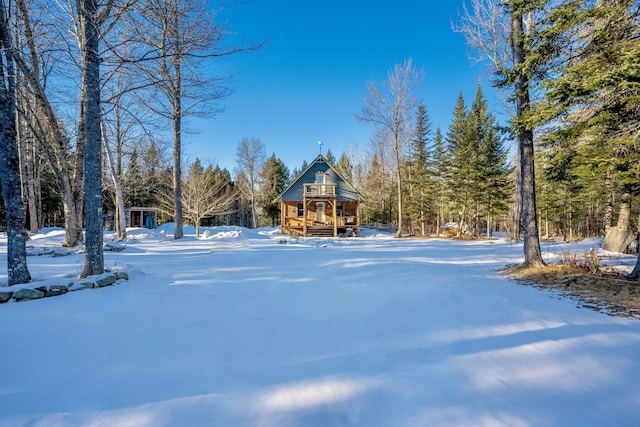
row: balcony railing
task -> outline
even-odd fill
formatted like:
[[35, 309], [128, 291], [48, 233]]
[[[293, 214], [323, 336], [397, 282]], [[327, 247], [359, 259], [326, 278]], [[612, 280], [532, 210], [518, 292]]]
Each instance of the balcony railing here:
[[336, 196], [336, 184], [304, 184], [304, 193], [305, 197], [311, 197], [332, 196]]

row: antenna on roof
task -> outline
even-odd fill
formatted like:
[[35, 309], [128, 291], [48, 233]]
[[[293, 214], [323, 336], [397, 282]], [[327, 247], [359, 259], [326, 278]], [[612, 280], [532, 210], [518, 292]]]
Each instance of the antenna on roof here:
[[324, 142], [318, 141], [320, 151], [320, 155], [322, 155], [322, 149], [323, 143]]

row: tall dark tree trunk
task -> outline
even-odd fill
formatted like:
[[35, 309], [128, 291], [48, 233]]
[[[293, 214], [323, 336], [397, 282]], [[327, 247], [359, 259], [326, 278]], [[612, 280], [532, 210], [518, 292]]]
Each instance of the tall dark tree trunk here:
[[183, 215], [182, 192], [181, 152], [181, 116], [180, 101], [179, 98], [174, 102], [176, 103], [174, 116], [173, 120], [174, 136], [173, 167], [174, 195], [174, 239], [180, 239], [184, 236], [183, 227]]
[[525, 36], [523, 20], [523, 12], [511, 4], [511, 26], [512, 44], [515, 78], [516, 118], [515, 126], [517, 135], [520, 159], [522, 194], [522, 215], [524, 231], [524, 266], [531, 266], [544, 265], [541, 253], [537, 220], [535, 188], [534, 145], [534, 139], [533, 130], [521, 120], [526, 116], [530, 109], [529, 77], [524, 69], [525, 55]]
[[82, 28], [83, 82], [84, 86], [82, 104], [84, 117], [82, 133], [86, 139], [84, 161], [85, 221], [86, 225], [85, 238], [85, 264], [81, 277], [100, 274], [104, 272], [103, 243], [102, 176], [102, 159], [100, 117], [100, 89], [99, 58], [98, 54], [99, 40], [97, 24], [97, 0], [79, 0], [78, 7]]
[[7, 253], [8, 273], [8, 286], [16, 284], [29, 282], [31, 278], [27, 267], [26, 252], [25, 210], [21, 194], [19, 160], [16, 136], [16, 109], [14, 93], [15, 77], [12, 55], [12, 47], [7, 22], [7, 13], [5, 9], [4, 0], [0, 0], [0, 174], [6, 215], [8, 247]]
[[[172, 57], [175, 76], [174, 89], [173, 94], [174, 98], [173, 103], [173, 120], [174, 142], [173, 162], [174, 174], [174, 239], [180, 239], [184, 236], [183, 227], [182, 179], [181, 166], [181, 129], [183, 111], [182, 110], [182, 91], [181, 68], [181, 58], [179, 54]], [[180, 52], [179, 40], [180, 28], [179, 15], [175, 13], [172, 17], [173, 28], [172, 29], [175, 36], [176, 51]]]

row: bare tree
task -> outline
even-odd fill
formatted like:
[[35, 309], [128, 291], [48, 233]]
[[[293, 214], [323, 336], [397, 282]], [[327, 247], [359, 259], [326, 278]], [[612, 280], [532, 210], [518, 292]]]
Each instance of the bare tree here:
[[259, 175], [263, 167], [266, 157], [265, 147], [259, 139], [255, 138], [248, 138], [244, 137], [240, 142], [237, 148], [236, 159], [238, 170], [238, 177], [237, 181], [241, 191], [250, 202], [252, 217], [252, 228], [258, 228], [257, 205], [256, 207]]
[[383, 129], [391, 136], [397, 192], [397, 201], [398, 229], [396, 237], [401, 237], [403, 230], [402, 194], [403, 183], [401, 169], [401, 155], [404, 148], [408, 145], [410, 138], [410, 127], [419, 102], [415, 92], [423, 80], [424, 72], [413, 67], [412, 59], [408, 58], [403, 64], [396, 64], [392, 70], [388, 72], [387, 79], [381, 88], [374, 81], [367, 84], [368, 91], [363, 104], [361, 113], [355, 116], [363, 122], [369, 122]]
[[83, 239], [82, 232], [82, 205], [84, 168], [83, 157], [84, 151], [83, 140], [78, 140], [74, 152], [70, 152], [70, 140], [46, 89], [46, 77], [52, 70], [43, 71], [41, 65], [45, 63], [45, 55], [40, 48], [51, 44], [45, 41], [45, 30], [36, 31], [36, 26], [40, 25], [40, 17], [35, 20], [31, 18], [31, 12], [39, 9], [31, 7], [23, 0], [16, 0], [16, 11], [15, 16], [18, 21], [13, 23], [14, 33], [21, 38], [24, 51], [14, 50], [13, 55], [17, 70], [21, 78], [22, 104], [27, 108], [20, 113], [30, 116], [25, 122], [34, 136], [39, 138], [44, 147], [43, 151], [57, 179], [61, 190], [65, 217], [65, 246], [74, 246]]
[[8, 285], [30, 282], [31, 277], [27, 267], [26, 254], [25, 212], [21, 194], [19, 163], [15, 127], [16, 111], [15, 96], [15, 74], [12, 55], [13, 47], [10, 36], [7, 11], [5, 7], [4, 0], [0, 0], [0, 163], [2, 187], [6, 215], [8, 247], [7, 253], [8, 273]]
[[214, 23], [216, 14], [203, 0], [145, 0], [139, 2], [136, 10], [132, 17], [137, 40], [141, 45], [136, 60], [140, 71], [152, 85], [148, 99], [142, 99], [154, 112], [171, 121], [173, 136], [173, 167], [175, 239], [180, 239], [183, 235], [182, 176], [181, 166], [183, 118], [193, 115], [211, 115], [221, 111], [215, 102], [228, 94], [228, 78], [206, 73], [203, 66], [207, 60], [231, 55], [240, 52], [257, 50], [261, 45], [246, 46], [242, 45], [229, 47], [224, 44], [228, 31], [225, 26]]
[[200, 224], [203, 219], [209, 218], [220, 215], [226, 215], [235, 212], [235, 198], [232, 190], [226, 181], [217, 179], [213, 169], [210, 165], [205, 168], [202, 167], [198, 159], [196, 161], [189, 171], [188, 177], [183, 183], [183, 201], [185, 217], [193, 222], [196, 228], [196, 236], [200, 237]]
[[124, 201], [120, 177], [117, 171], [111, 150], [109, 146], [104, 124], [104, 123], [101, 124], [102, 140], [107, 168], [113, 182], [115, 193], [116, 215], [115, 214], [116, 224], [116, 232], [117, 238], [121, 240], [126, 239], [126, 223]]

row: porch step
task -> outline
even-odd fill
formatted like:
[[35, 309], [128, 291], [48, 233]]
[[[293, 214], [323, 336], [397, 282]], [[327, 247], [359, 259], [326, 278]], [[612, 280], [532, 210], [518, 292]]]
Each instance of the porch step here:
[[307, 228], [307, 233], [309, 236], [322, 237], [333, 237], [334, 235], [334, 231], [333, 227], [314, 227], [312, 226]]

